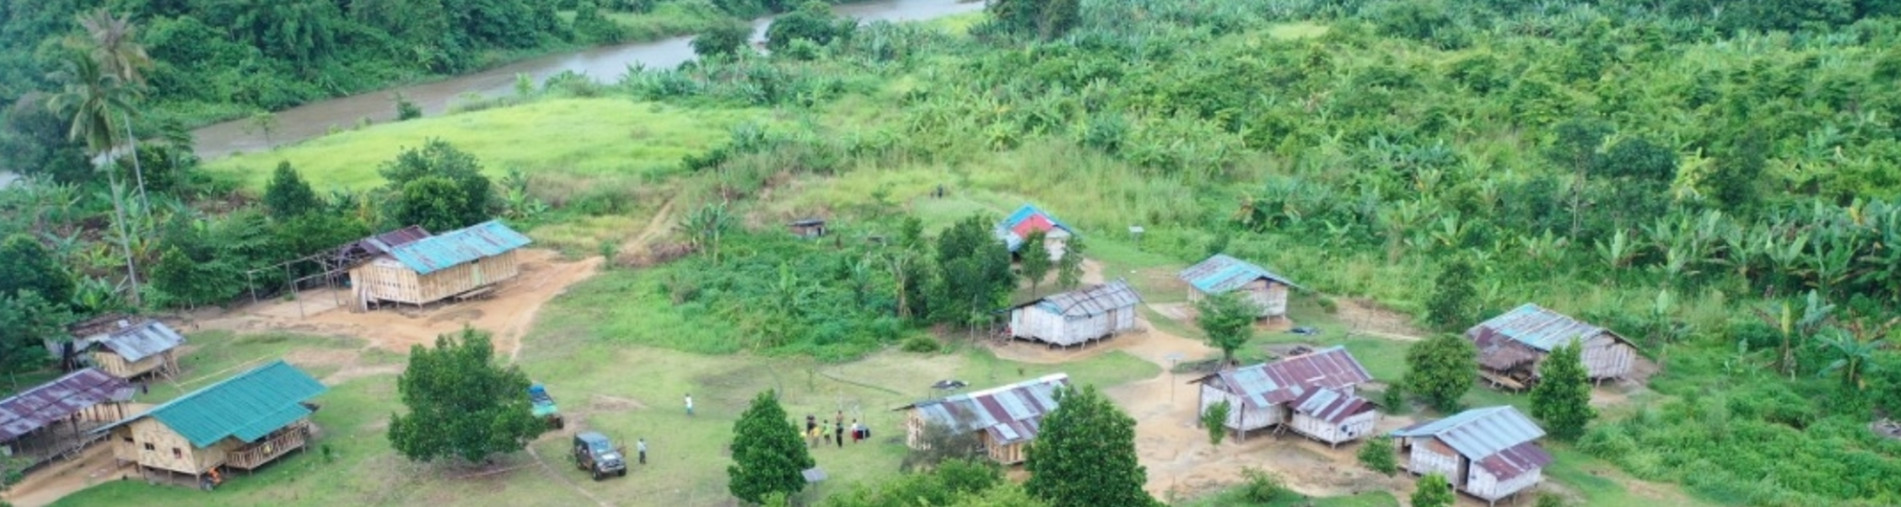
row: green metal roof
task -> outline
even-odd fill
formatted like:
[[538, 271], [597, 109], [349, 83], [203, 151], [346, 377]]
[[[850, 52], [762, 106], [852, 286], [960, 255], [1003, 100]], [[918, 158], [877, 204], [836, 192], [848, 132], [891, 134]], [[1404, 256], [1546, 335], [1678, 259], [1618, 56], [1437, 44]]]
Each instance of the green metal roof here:
[[253, 442], [311, 413], [302, 402], [328, 390], [318, 381], [281, 359], [198, 390], [96, 431], [102, 431], [146, 417], [154, 417], [174, 431], [184, 436], [197, 448], [208, 447], [227, 437], [233, 437], [245, 442]]

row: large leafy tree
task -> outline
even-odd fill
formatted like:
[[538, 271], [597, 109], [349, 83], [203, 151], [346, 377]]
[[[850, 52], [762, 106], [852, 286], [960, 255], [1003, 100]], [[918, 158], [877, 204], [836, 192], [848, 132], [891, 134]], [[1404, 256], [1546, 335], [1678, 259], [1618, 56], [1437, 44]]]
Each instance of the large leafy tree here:
[[954, 224], [939, 235], [935, 263], [938, 271], [930, 307], [934, 317], [939, 322], [972, 325], [988, 319], [991, 312], [1002, 305], [1015, 284], [1015, 279], [1010, 270], [1009, 254], [1000, 241], [993, 236], [990, 228], [981, 216], [972, 216]]
[[1086, 252], [1086, 245], [1080, 236], [1071, 236], [1065, 243], [1065, 252], [1057, 262], [1057, 279], [1058, 285], [1064, 288], [1075, 288], [1081, 281], [1084, 273], [1083, 264]]
[[21, 291], [30, 291], [55, 304], [64, 305], [71, 301], [75, 285], [71, 276], [41, 243], [26, 235], [13, 235], [0, 242], [0, 295], [11, 295]]
[[494, 359], [494, 351], [488, 333], [465, 328], [461, 333], [439, 335], [433, 348], [416, 345], [411, 348], [408, 367], [397, 379], [398, 393], [409, 414], [392, 414], [387, 436], [395, 449], [406, 458], [424, 462], [447, 458], [477, 461], [495, 454], [517, 451], [546, 429], [545, 423], [532, 415], [526, 393], [530, 383], [526, 375], [514, 366], [502, 366]]
[[1194, 303], [1198, 314], [1196, 321], [1204, 333], [1209, 344], [1223, 351], [1223, 365], [1233, 364], [1235, 352], [1254, 336], [1253, 325], [1261, 309], [1251, 301], [1244, 298], [1237, 292], [1232, 291], [1208, 296]]
[[1427, 320], [1435, 327], [1442, 331], [1453, 331], [1472, 323], [1477, 294], [1474, 285], [1474, 269], [1470, 262], [1461, 258], [1447, 262], [1435, 279], [1431, 294], [1426, 304], [1428, 313]]
[[440, 139], [431, 139], [420, 149], [405, 149], [397, 158], [382, 165], [378, 170], [388, 183], [388, 190], [396, 194], [394, 218], [406, 223], [389, 225], [422, 225], [430, 231], [447, 231], [487, 221], [496, 198], [492, 182], [481, 173], [481, 166], [475, 157]]
[[29, 289], [15, 292], [0, 293], [0, 367], [12, 369], [26, 369], [38, 365], [48, 357], [43, 349], [46, 339], [65, 336], [65, 327], [73, 321], [73, 316], [66, 304], [50, 301]]
[[1447, 334], [1438, 334], [1416, 343], [1407, 350], [1406, 357], [1407, 371], [1402, 381], [1407, 392], [1415, 394], [1437, 409], [1449, 412], [1457, 409], [1459, 399], [1474, 385], [1477, 366], [1477, 349], [1473, 343], [1457, 335]]
[[765, 391], [756, 396], [749, 407], [734, 424], [734, 438], [731, 448], [734, 463], [727, 468], [729, 491], [736, 497], [751, 504], [763, 503], [765, 499], [775, 493], [788, 495], [802, 490], [806, 484], [801, 471], [816, 466], [806, 442], [800, 438], [798, 428], [788, 417], [773, 391]]
[[748, 42], [753, 32], [752, 26], [748, 23], [736, 20], [730, 20], [715, 25], [702, 32], [691, 41], [691, 45], [696, 55], [702, 58], [723, 57], [730, 57], [747, 50]]
[[1023, 247], [1020, 264], [1021, 271], [1024, 277], [1031, 285], [1031, 296], [1035, 297], [1040, 284], [1054, 267], [1054, 263], [1043, 246], [1046, 236], [1045, 231], [1035, 231], [1025, 237]]
[[780, 51], [790, 46], [793, 41], [804, 40], [820, 46], [828, 44], [834, 39], [847, 34], [855, 22], [849, 19], [841, 20], [831, 13], [830, 6], [822, 1], [810, 1], [803, 4], [795, 11], [776, 18], [766, 32], [767, 47], [774, 51]]
[[1598, 414], [1590, 405], [1590, 386], [1587, 372], [1581, 360], [1581, 344], [1575, 341], [1552, 350], [1541, 364], [1539, 383], [1531, 390], [1532, 414], [1544, 423], [1550, 435], [1558, 440], [1571, 441], [1581, 436], [1587, 423]]
[[1146, 479], [1146, 469], [1139, 465], [1134, 443], [1134, 421], [1091, 385], [1080, 390], [1065, 388], [1058, 396], [1058, 407], [1044, 418], [1037, 438], [1028, 449], [1025, 468], [1032, 474], [1024, 486], [1029, 493], [1055, 507], [1132, 506], [1157, 505], [1143, 489]]
[[312, 188], [302, 178], [299, 172], [294, 169], [288, 161], [281, 161], [267, 185], [263, 203], [273, 217], [282, 219], [300, 216], [320, 209], [323, 203]]

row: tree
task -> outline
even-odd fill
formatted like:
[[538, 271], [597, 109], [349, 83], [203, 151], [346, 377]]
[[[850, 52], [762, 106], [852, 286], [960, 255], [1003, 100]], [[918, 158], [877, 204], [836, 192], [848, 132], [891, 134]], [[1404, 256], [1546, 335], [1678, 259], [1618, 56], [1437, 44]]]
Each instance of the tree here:
[[989, 30], [996, 30], [1007, 34], [1035, 36], [1046, 40], [1059, 38], [1081, 23], [1080, 2], [1076, 0], [992, 0], [985, 6], [991, 20]]
[[22, 291], [30, 291], [55, 304], [64, 305], [70, 303], [74, 290], [74, 281], [67, 271], [41, 243], [26, 235], [13, 235], [0, 242], [0, 298]]
[[1073, 388], [1064, 388], [1057, 396], [1058, 407], [1044, 418], [1037, 438], [1028, 449], [1025, 469], [1032, 474], [1024, 486], [1030, 494], [1047, 502], [1054, 507], [1131, 506], [1157, 505], [1142, 488], [1146, 481], [1146, 471], [1138, 462], [1134, 442], [1134, 421], [1091, 385], [1079, 391]]
[[1052, 260], [1043, 246], [1046, 236], [1045, 231], [1035, 231], [1026, 236], [1023, 243], [1023, 249], [1024, 255], [1021, 256], [1021, 269], [1023, 275], [1031, 285], [1032, 290], [1031, 296], [1036, 297], [1038, 287], [1054, 266]]
[[1470, 262], [1462, 258], [1455, 258], [1445, 264], [1435, 279], [1432, 293], [1426, 304], [1428, 314], [1427, 319], [1434, 327], [1441, 331], [1456, 331], [1459, 327], [1470, 324], [1474, 313], [1474, 305], [1477, 295], [1473, 282], [1475, 278], [1474, 269]]
[[1209, 345], [1223, 350], [1223, 366], [1234, 364], [1234, 352], [1253, 338], [1255, 321], [1261, 310], [1259, 306], [1241, 296], [1238, 292], [1231, 291], [1207, 296], [1194, 304], [1198, 313], [1196, 322], [1205, 334]]
[[804, 40], [820, 46], [827, 45], [834, 39], [846, 33], [853, 21], [837, 19], [826, 2], [814, 0], [804, 3], [795, 11], [776, 18], [768, 28], [766, 35], [768, 50], [779, 51], [788, 48], [794, 41]]
[[1086, 248], [1080, 236], [1071, 236], [1065, 243], [1065, 252], [1058, 261], [1057, 270], [1058, 284], [1067, 289], [1076, 287], [1081, 281], [1083, 274], [1083, 265]]
[[753, 30], [751, 24], [738, 20], [729, 20], [715, 25], [702, 32], [690, 42], [694, 51], [700, 58], [731, 57], [747, 49]]
[[110, 168], [112, 159], [108, 156], [116, 145], [117, 135], [114, 113], [130, 111], [132, 97], [135, 91], [124, 85], [120, 77], [103, 71], [101, 64], [93, 59], [80, 57], [67, 60], [65, 70], [57, 74], [57, 80], [63, 82], [64, 90], [52, 98], [49, 108], [71, 116], [70, 139], [83, 140], [93, 155], [95, 171], [107, 172], [110, 187], [121, 251], [126, 260], [128, 279], [131, 290], [128, 299], [135, 307], [139, 304], [138, 278], [136, 265], [130, 246], [131, 234], [128, 229], [119, 183]]
[[1408, 349], [1406, 359], [1408, 369], [1402, 381], [1406, 391], [1415, 394], [1440, 411], [1449, 412], [1458, 409], [1458, 399], [1472, 387], [1477, 366], [1477, 349], [1473, 343], [1459, 336], [1450, 334], [1439, 334], [1416, 343]]
[[[89, 53], [89, 57], [99, 65], [102, 73], [113, 77], [118, 86], [127, 88], [134, 99], [140, 95], [140, 88], [145, 85], [144, 71], [152, 67], [153, 62], [142, 45], [137, 42], [136, 30], [129, 17], [116, 16], [104, 8], [100, 8], [80, 14], [77, 21], [88, 37], [76, 45]], [[133, 165], [141, 203], [149, 212], [150, 202], [146, 195], [146, 187], [141, 162], [133, 156]], [[122, 128], [133, 149], [137, 152], [137, 140], [131, 131], [132, 108], [128, 107], [117, 110], [123, 123]]]
[[267, 185], [263, 203], [272, 216], [280, 219], [298, 216], [322, 209], [323, 202], [288, 161], [281, 161]]
[[1530, 393], [1533, 415], [1544, 422], [1551, 436], [1562, 441], [1572, 441], [1581, 436], [1587, 423], [1597, 414], [1590, 404], [1590, 386], [1587, 372], [1581, 360], [1581, 344], [1575, 341], [1552, 350], [1539, 367], [1540, 372], [1539, 381]]
[[971, 216], [954, 224], [939, 235], [936, 250], [937, 277], [934, 281], [930, 307], [934, 321], [967, 325], [972, 329], [991, 316], [993, 311], [1003, 305], [1015, 284], [1015, 277], [1011, 274], [1009, 254], [1002, 244], [991, 232], [991, 228], [981, 216]]
[[1388, 476], [1395, 474], [1398, 470], [1397, 461], [1391, 437], [1377, 436], [1363, 444], [1357, 454], [1358, 461], [1368, 468]]
[[1438, 473], [1429, 473], [1417, 482], [1416, 490], [1411, 497], [1411, 506], [1416, 507], [1444, 507], [1452, 505], [1456, 499], [1450, 485], [1444, 476]]
[[1208, 434], [1211, 445], [1219, 445], [1228, 434], [1226, 423], [1233, 407], [1227, 400], [1222, 400], [1211, 405], [1201, 414], [1200, 421]]
[[1040, 9], [1037, 26], [1039, 36], [1046, 40], [1060, 38], [1081, 23], [1080, 0], [1046, 0], [1039, 3]]
[[[489, 212], [497, 200], [490, 180], [482, 174], [480, 165], [474, 156], [438, 139], [431, 139], [420, 149], [404, 149], [397, 158], [380, 165], [379, 172], [388, 182], [387, 189], [395, 194], [394, 206], [398, 213], [391, 214], [403, 223], [398, 225], [422, 225], [430, 231], [446, 231], [461, 228], [488, 220], [491, 216]], [[417, 185], [412, 184], [432, 177], [440, 180]], [[428, 225], [420, 221], [426, 217], [432, 220]]]
[[0, 293], [0, 368], [16, 371], [30, 369], [42, 364], [48, 356], [44, 351], [46, 338], [60, 339], [66, 337], [66, 326], [74, 320], [72, 314], [63, 302], [53, 302], [30, 290], [23, 290], [15, 292]]
[[1598, 152], [1604, 138], [1611, 133], [1611, 125], [1594, 118], [1580, 117], [1563, 121], [1556, 125], [1552, 145], [1545, 150], [1548, 159], [1574, 172], [1571, 194], [1571, 212], [1573, 219], [1569, 237], [1578, 238], [1582, 224], [1583, 191], [1590, 169], [1598, 164]]
[[725, 203], [708, 203], [688, 215], [678, 227], [690, 235], [692, 246], [701, 251], [708, 253], [715, 265], [720, 263], [720, 249], [724, 235], [734, 226], [735, 218], [728, 211]]
[[620, 24], [608, 19], [601, 14], [597, 3], [592, 0], [582, 0], [575, 10], [575, 16], [572, 22], [572, 30], [581, 42], [596, 44], [604, 44], [618, 42], [626, 38], [626, 31]]
[[438, 335], [434, 348], [412, 345], [407, 369], [397, 378], [400, 399], [410, 412], [406, 415], [392, 414], [387, 436], [395, 449], [408, 459], [426, 462], [446, 458], [458, 458], [471, 463], [495, 454], [518, 451], [546, 429], [545, 423], [532, 415], [526, 393], [530, 383], [526, 375], [514, 366], [503, 366], [494, 360], [494, 351], [487, 333], [465, 328], [461, 333]]
[[757, 395], [749, 407], [735, 423], [731, 452], [734, 463], [727, 468], [729, 479], [729, 491], [736, 497], [749, 503], [761, 503], [772, 493], [790, 494], [799, 492], [806, 484], [801, 472], [815, 466], [806, 442], [800, 438], [798, 428], [788, 418], [773, 391], [766, 391]]

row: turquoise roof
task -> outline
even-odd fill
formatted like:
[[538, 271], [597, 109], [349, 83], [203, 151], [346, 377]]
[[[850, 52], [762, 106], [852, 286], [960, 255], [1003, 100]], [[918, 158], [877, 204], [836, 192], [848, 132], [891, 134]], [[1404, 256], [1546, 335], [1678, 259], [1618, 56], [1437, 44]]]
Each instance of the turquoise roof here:
[[1263, 278], [1298, 288], [1291, 280], [1260, 266], [1223, 254], [1217, 254], [1183, 271], [1177, 276], [1205, 294], [1217, 294], [1236, 289], [1254, 280]]
[[388, 253], [407, 267], [419, 274], [426, 274], [483, 258], [497, 255], [531, 244], [530, 239], [499, 222], [491, 220], [480, 224], [392, 247]]
[[103, 431], [147, 417], [152, 417], [186, 438], [197, 448], [208, 447], [227, 437], [233, 437], [245, 442], [255, 442], [274, 431], [311, 414], [312, 410], [301, 403], [328, 390], [319, 381], [280, 359], [271, 363], [216, 383], [95, 431]]

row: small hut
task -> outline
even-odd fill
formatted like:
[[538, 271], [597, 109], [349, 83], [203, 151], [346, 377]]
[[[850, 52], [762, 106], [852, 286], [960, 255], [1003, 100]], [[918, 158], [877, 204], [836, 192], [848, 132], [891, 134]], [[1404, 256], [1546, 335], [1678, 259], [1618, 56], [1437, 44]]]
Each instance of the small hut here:
[[1025, 204], [997, 225], [994, 233], [1002, 241], [1015, 258], [1020, 258], [1021, 251], [1028, 236], [1036, 231], [1045, 233], [1043, 246], [1052, 261], [1060, 260], [1066, 252], [1068, 239], [1076, 235], [1076, 230], [1033, 205]]
[[349, 267], [389, 254], [395, 247], [411, 243], [432, 236], [427, 230], [417, 225], [412, 225], [370, 236], [360, 240], [346, 244], [338, 248], [334, 261], [335, 265]]
[[1110, 283], [1047, 296], [1015, 307], [1011, 310], [1010, 326], [1012, 337], [1038, 340], [1051, 345], [1067, 347], [1106, 338], [1135, 328], [1136, 307], [1141, 301], [1140, 296], [1122, 279]]
[[1228, 401], [1230, 409], [1225, 426], [1243, 436], [1248, 432], [1285, 423], [1290, 419], [1290, 403], [1300, 400], [1309, 390], [1330, 389], [1346, 395], [1353, 395], [1357, 385], [1371, 380], [1373, 376], [1342, 346], [1335, 346], [1272, 362], [1225, 370], [1190, 381], [1201, 386], [1197, 415], [1204, 413], [1217, 402]]
[[1296, 432], [1337, 447], [1340, 443], [1359, 439], [1373, 432], [1380, 416], [1376, 406], [1371, 402], [1342, 390], [1321, 387], [1308, 390], [1292, 402], [1290, 427]]
[[809, 218], [791, 222], [787, 224], [788, 229], [794, 236], [807, 239], [817, 238], [823, 236], [827, 233], [827, 221], [820, 218]]
[[124, 403], [136, 395], [136, 389], [124, 379], [93, 368], [82, 369], [0, 400], [0, 454], [11, 457], [24, 457], [29, 469], [98, 441], [100, 436], [92, 432], [95, 427], [125, 417]]
[[219, 466], [252, 470], [307, 445], [311, 430], [308, 418], [317, 408], [306, 401], [327, 390], [320, 382], [280, 359], [271, 363], [224, 380], [94, 431], [110, 432], [117, 460], [136, 464], [142, 473], [148, 470], [185, 474], [198, 478]]
[[519, 275], [518, 250], [532, 241], [497, 221], [489, 222], [391, 247], [388, 252], [350, 270], [351, 281], [360, 307], [382, 302], [423, 305], [446, 299], [474, 297], [492, 290], [494, 285]]
[[91, 356], [93, 363], [99, 368], [115, 376], [131, 379], [147, 374], [172, 375], [178, 371], [177, 354], [178, 348], [186, 342], [186, 338], [160, 321], [148, 319], [110, 332], [106, 337], [95, 342]]
[[1259, 317], [1267, 319], [1285, 318], [1289, 287], [1300, 288], [1289, 279], [1260, 266], [1223, 254], [1217, 254], [1180, 272], [1178, 277], [1191, 285], [1188, 295], [1190, 301], [1198, 301], [1207, 296], [1235, 291], [1243, 291], [1245, 299], [1260, 309]]
[[68, 369], [78, 368], [78, 359], [95, 344], [109, 336], [113, 331], [129, 326], [140, 318], [132, 315], [113, 313], [98, 316], [67, 326], [67, 340], [54, 337], [44, 339], [45, 348], [53, 359], [64, 362]]
[[1440, 473], [1457, 489], [1493, 504], [1498, 500], [1533, 487], [1542, 480], [1542, 469], [1554, 459], [1534, 442], [1546, 435], [1539, 426], [1509, 405], [1473, 409], [1439, 420], [1421, 423], [1391, 432], [1407, 459], [1405, 469], [1416, 475]]
[[915, 449], [930, 445], [923, 440], [926, 429], [930, 424], [939, 424], [956, 433], [976, 433], [988, 457], [1000, 464], [1009, 465], [1025, 461], [1024, 446], [1036, 437], [1042, 417], [1056, 409], [1055, 391], [1070, 384], [1066, 374], [1058, 373], [1027, 381], [909, 405], [896, 409], [906, 411], [907, 444]]
[[1622, 378], [1628, 375], [1636, 359], [1637, 349], [1631, 341], [1612, 331], [1585, 323], [1531, 303], [1527, 303], [1469, 329], [1464, 335], [1478, 346], [1481, 367], [1493, 375], [1501, 375], [1515, 383], [1535, 379], [1538, 365], [1550, 351], [1568, 343], [1581, 343], [1580, 356], [1589, 377], [1595, 379]]

